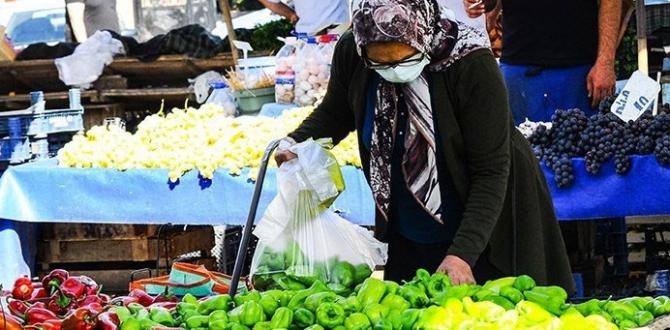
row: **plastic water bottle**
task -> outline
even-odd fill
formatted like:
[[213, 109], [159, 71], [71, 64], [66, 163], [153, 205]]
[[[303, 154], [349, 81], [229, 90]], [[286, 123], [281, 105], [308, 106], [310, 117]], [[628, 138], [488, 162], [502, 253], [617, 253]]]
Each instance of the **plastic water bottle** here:
[[214, 82], [209, 85], [213, 88], [211, 93], [207, 99], [205, 103], [211, 104], [215, 104], [223, 108], [225, 113], [230, 116], [234, 116], [237, 112], [237, 108], [235, 103], [235, 99], [232, 91], [225, 82]]

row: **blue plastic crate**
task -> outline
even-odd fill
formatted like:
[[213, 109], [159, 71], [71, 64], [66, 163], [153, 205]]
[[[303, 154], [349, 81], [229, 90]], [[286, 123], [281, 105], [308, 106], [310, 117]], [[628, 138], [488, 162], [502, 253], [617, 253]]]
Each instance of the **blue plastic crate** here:
[[31, 158], [31, 153], [30, 144], [27, 137], [14, 138], [6, 137], [0, 140], [0, 161], [8, 161], [11, 163], [19, 163], [27, 161]]

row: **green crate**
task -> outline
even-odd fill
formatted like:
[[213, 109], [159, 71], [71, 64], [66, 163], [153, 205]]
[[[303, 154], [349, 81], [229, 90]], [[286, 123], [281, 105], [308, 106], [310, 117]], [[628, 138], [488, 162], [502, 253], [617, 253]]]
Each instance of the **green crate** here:
[[275, 91], [274, 87], [267, 87], [269, 88], [254, 89], [234, 92], [237, 99], [239, 108], [241, 114], [251, 114], [259, 112], [264, 104], [271, 103], [275, 102]]

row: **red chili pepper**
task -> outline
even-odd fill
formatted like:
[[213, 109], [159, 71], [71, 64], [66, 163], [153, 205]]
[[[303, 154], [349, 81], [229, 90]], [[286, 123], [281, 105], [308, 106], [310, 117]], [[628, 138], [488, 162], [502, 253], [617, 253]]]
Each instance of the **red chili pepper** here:
[[83, 296], [84, 292], [85, 294], [86, 286], [76, 277], [68, 277], [60, 286], [60, 290], [65, 293], [77, 299]]
[[15, 280], [14, 287], [12, 291], [12, 296], [17, 299], [23, 300], [27, 300], [31, 298], [34, 289], [33, 288], [31, 280], [27, 277], [22, 277]]
[[97, 329], [102, 330], [117, 330], [120, 323], [119, 319], [116, 313], [110, 312], [109, 311], [97, 315], [98, 323]]
[[92, 310], [87, 307], [82, 307], [77, 309], [72, 312], [63, 320], [62, 327], [63, 330], [93, 330], [95, 327], [97, 322], [96, 317], [96, 313]]
[[42, 283], [43, 287], [47, 292], [48, 295], [50, 295], [69, 277], [69, 273], [67, 271], [60, 269], [54, 269], [46, 276], [42, 279]]
[[31, 307], [26, 311], [25, 315], [26, 323], [31, 324], [42, 323], [48, 320], [58, 319], [58, 317], [55, 313], [48, 309]]
[[8, 302], [7, 306], [11, 314], [18, 317], [23, 318], [24, 318], [26, 312], [30, 306], [24, 302], [20, 300], [15, 300], [13, 299]]
[[41, 299], [39, 298], [44, 298], [48, 297], [46, 290], [43, 288], [35, 288], [35, 289], [32, 294], [30, 300]]
[[150, 306], [153, 302], [154, 298], [148, 294], [146, 292], [139, 289], [134, 289], [129, 293], [129, 297], [134, 297], [138, 298], [138, 303], [146, 307]]
[[14, 316], [7, 313], [7, 314], [3, 312], [0, 312], [0, 324], [4, 330], [21, 330], [23, 329], [22, 320], [21, 320]]

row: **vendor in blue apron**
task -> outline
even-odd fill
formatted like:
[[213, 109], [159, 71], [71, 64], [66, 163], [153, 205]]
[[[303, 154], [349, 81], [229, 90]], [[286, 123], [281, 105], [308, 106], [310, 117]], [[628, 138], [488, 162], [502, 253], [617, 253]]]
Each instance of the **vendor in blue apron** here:
[[477, 18], [496, 6], [496, 1], [501, 1], [503, 13], [503, 46], [500, 64], [508, 90], [510, 106], [517, 125], [527, 118], [532, 121], [550, 121], [555, 109], [579, 108], [589, 116], [593, 114], [601, 100], [614, 93], [616, 80], [614, 67], [622, 4], [621, 0], [565, 0], [559, 1], [545, 0], [463, 0], [468, 16]]

